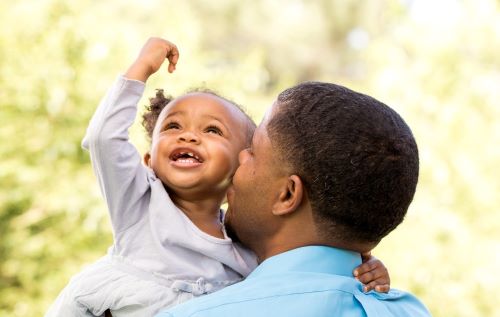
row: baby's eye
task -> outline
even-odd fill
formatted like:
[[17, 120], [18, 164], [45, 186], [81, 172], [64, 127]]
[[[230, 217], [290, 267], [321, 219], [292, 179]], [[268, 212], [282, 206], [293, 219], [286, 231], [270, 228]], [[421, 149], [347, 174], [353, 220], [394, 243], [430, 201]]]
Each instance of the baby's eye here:
[[214, 133], [222, 136], [223, 134], [221, 130], [222, 129], [220, 129], [216, 126], [208, 126], [205, 130], [205, 132], [210, 133]]
[[176, 129], [180, 129], [180, 125], [176, 122], [170, 122], [165, 125], [163, 130]]

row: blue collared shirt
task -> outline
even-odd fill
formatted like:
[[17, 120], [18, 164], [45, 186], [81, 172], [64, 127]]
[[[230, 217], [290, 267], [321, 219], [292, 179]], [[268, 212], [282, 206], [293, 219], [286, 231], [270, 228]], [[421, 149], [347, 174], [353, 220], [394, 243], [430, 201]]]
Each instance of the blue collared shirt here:
[[266, 316], [276, 317], [305, 316], [384, 316], [431, 316], [424, 305], [415, 297], [408, 293], [393, 289], [388, 294], [372, 292], [363, 293], [361, 284], [352, 277], [352, 270], [362, 262], [359, 253], [323, 246], [310, 246], [298, 248], [272, 257], [263, 262], [243, 281], [215, 293], [192, 300], [161, 313], [156, 317], [205, 316], [257, 317]]

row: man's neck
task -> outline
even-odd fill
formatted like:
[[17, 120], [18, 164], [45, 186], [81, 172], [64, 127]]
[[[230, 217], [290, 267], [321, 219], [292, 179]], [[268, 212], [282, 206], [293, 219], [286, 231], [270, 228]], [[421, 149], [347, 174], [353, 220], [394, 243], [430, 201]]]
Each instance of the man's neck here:
[[271, 257], [297, 248], [316, 245], [319, 246], [326, 246], [361, 253], [371, 251], [378, 243], [365, 243], [350, 241], [343, 241], [337, 240], [331, 237], [326, 237], [317, 233], [317, 228], [313, 225], [307, 225], [306, 223], [302, 223], [301, 228], [289, 226], [288, 229], [284, 228], [280, 230], [273, 236], [265, 241], [256, 241], [249, 247], [256, 253], [259, 263]]
[[309, 222], [294, 222], [288, 221], [272, 234], [272, 236], [264, 237], [263, 241], [253, 241], [248, 245], [256, 254], [260, 263], [272, 256], [292, 250], [300, 247], [312, 245], [323, 245], [319, 238], [315, 233], [316, 230], [313, 224]]

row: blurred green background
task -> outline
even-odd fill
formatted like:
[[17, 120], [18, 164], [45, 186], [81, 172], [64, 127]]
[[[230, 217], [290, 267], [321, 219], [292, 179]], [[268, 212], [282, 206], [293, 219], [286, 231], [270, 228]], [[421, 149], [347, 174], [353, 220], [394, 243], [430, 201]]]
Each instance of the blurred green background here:
[[[500, 2], [492, 0], [398, 1], [308, 1], [304, 0], [274, 1], [254, 0], [182, 1], [0, 0], [0, 316], [40, 316], [72, 275], [105, 253], [112, 240], [106, 209], [91, 169], [88, 154], [79, 147], [89, 119], [101, 98], [116, 76], [125, 71], [147, 38], [153, 35], [165, 37], [179, 45], [181, 56], [175, 75], [168, 75], [165, 69], [148, 82], [146, 96], [152, 96], [157, 87], [177, 96], [192, 87], [210, 87], [246, 106], [257, 121], [282, 89], [304, 80], [319, 80], [339, 83], [373, 96], [397, 110], [412, 128], [420, 148], [421, 176], [416, 196], [405, 222], [373, 251], [390, 268], [392, 287], [410, 290], [420, 297], [435, 316], [500, 316], [495, 297], [500, 278], [496, 271], [500, 266], [500, 174], [498, 167], [500, 160]], [[143, 151], [147, 148], [144, 135], [138, 123], [132, 130], [132, 140]]]

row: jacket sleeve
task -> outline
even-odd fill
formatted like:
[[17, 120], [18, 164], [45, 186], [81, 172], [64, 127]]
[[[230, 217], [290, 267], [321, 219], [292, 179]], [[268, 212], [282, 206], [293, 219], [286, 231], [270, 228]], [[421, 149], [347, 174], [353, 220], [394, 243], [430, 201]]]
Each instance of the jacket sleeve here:
[[144, 83], [142, 82], [119, 77], [101, 101], [87, 128], [87, 132], [82, 142], [82, 147], [89, 151], [94, 172], [98, 180], [102, 194], [107, 204], [115, 236], [136, 223], [141, 219], [142, 212], [146, 212], [149, 204], [150, 188], [148, 177], [153, 173], [142, 164], [142, 159], [136, 148], [129, 141], [128, 129], [133, 124], [137, 111], [137, 105], [144, 91]]

